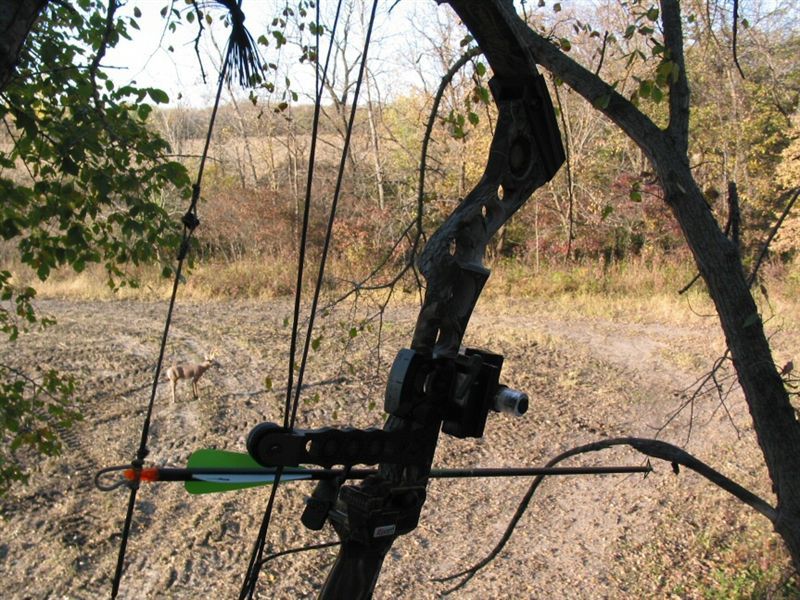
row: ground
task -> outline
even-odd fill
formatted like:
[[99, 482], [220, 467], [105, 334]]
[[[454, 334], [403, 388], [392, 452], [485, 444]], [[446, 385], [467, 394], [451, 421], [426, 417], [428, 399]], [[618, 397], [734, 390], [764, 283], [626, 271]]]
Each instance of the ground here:
[[[491, 414], [484, 439], [463, 441], [442, 437], [435, 467], [536, 466], [569, 447], [603, 438], [622, 436], [658, 437], [679, 445], [768, 500], [774, 502], [744, 402], [734, 388], [724, 407], [711, 395], [695, 402], [691, 432], [688, 408], [669, 423], [669, 417], [685, 401], [682, 393], [723, 353], [724, 345], [714, 318], [639, 316], [632, 322], [612, 314], [579, 318], [543, 303], [504, 300], [480, 305], [464, 342], [505, 355], [504, 382], [531, 394], [530, 411], [520, 419]], [[650, 476], [567, 477], [546, 479], [503, 553], [466, 586], [449, 594], [453, 598], [726, 598], [750, 593], [766, 595], [788, 568], [788, 559], [766, 520], [690, 471], [674, 475], [669, 465], [658, 463]], [[41, 305], [59, 324], [0, 347], [0, 361], [68, 371], [78, 377], [85, 419], [66, 435], [64, 455], [36, 463], [28, 486], [16, 488], [2, 503], [0, 563], [5, 598], [108, 598], [128, 495], [125, 489], [104, 494], [93, 487], [97, 469], [130, 461], [138, 445], [166, 310], [165, 302], [48, 300]], [[190, 384], [180, 383], [177, 403], [172, 403], [167, 383], [159, 384], [150, 435], [148, 463], [182, 466], [192, 451], [201, 448], [243, 450], [247, 432], [261, 420], [280, 421], [286, 378], [290, 306], [287, 301], [178, 303], [165, 360], [199, 360], [213, 351], [221, 365], [200, 379], [200, 399], [192, 399]], [[145, 485], [139, 493], [120, 598], [236, 598], [267, 498], [268, 487], [202, 496], [187, 495], [180, 484]], [[431, 581], [463, 568], [482, 557], [502, 534], [530, 480], [493, 479], [432, 481], [419, 529], [398, 540], [387, 557], [375, 598], [439, 598], [453, 585]], [[351, 339], [349, 313], [335, 311], [322, 321], [320, 346], [311, 356], [299, 427], [331, 425], [380, 426], [384, 380], [395, 351], [407, 345], [416, 312], [412, 304], [395, 307], [386, 314], [377, 345], [377, 323]], [[314, 596], [335, 556], [333, 549], [282, 557], [268, 564], [261, 576], [260, 597], [295, 598]], [[298, 520], [310, 483], [282, 485], [268, 538], [270, 551], [336, 539], [333, 531], [307, 532]], [[643, 464], [641, 456], [619, 450], [584, 457], [570, 464]], [[787, 353], [798, 343], [784, 332], [772, 340]]]

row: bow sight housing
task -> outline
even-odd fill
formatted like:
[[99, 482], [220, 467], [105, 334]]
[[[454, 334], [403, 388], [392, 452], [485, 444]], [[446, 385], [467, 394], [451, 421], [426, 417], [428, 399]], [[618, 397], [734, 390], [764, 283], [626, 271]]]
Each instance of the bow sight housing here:
[[467, 348], [453, 359], [447, 358], [432, 358], [410, 349], [402, 349], [396, 357], [388, 378], [384, 407], [388, 414], [421, 422], [426, 421], [431, 411], [437, 412], [442, 421], [442, 431], [457, 438], [482, 437], [489, 410], [520, 416], [526, 412], [528, 407], [528, 395], [498, 383], [504, 358], [500, 355], [477, 349]]
[[[454, 358], [445, 357], [435, 358], [404, 348], [397, 355], [388, 378], [384, 407], [390, 415], [422, 424], [442, 424], [442, 431], [459, 438], [482, 437], [489, 410], [520, 416], [528, 409], [528, 396], [498, 383], [504, 357], [482, 350], [466, 349]], [[298, 466], [304, 463], [324, 466], [384, 463], [417, 467], [426, 465], [435, 447], [435, 436], [429, 436], [424, 444], [412, 431], [344, 428], [323, 428], [314, 430], [288, 429], [273, 423], [261, 423], [249, 433], [247, 444], [249, 454], [263, 466]], [[426, 493], [424, 486], [403, 486], [397, 489], [380, 477], [370, 477], [359, 487], [341, 486], [342, 481], [320, 481], [307, 503], [301, 520], [308, 529], [319, 530], [329, 518], [338, 528], [346, 528], [352, 540], [365, 545], [372, 539], [407, 533], [415, 528]]]
[[[388, 379], [385, 397], [385, 410], [389, 414], [421, 424], [442, 422], [442, 431], [459, 438], [482, 437], [489, 409], [518, 416], [527, 412], [528, 395], [499, 384], [503, 356], [470, 348], [453, 358], [431, 358], [413, 350], [405, 349], [398, 353]], [[288, 429], [276, 424], [265, 422], [251, 429], [247, 442], [248, 453], [264, 467], [295, 467], [305, 463], [323, 466], [388, 463], [399, 465], [420, 465], [432, 449], [421, 443], [410, 431], [348, 428]]]

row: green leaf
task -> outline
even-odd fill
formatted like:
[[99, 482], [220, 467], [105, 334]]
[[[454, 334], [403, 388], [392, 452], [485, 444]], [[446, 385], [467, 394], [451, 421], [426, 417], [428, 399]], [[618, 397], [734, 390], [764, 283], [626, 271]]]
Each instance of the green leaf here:
[[568, 39], [564, 38], [560, 38], [559, 43], [560, 47], [563, 51], [568, 52], [571, 50], [571, 43]]
[[159, 104], [165, 104], [169, 102], [169, 98], [166, 92], [162, 90], [155, 88], [148, 88], [147, 93], [153, 101]]
[[142, 121], [145, 121], [152, 112], [152, 107], [148, 104], [139, 104], [137, 108], [137, 114]]
[[651, 92], [651, 97], [656, 103], [660, 103], [664, 98], [664, 94], [660, 87], [654, 85]]
[[278, 48], [287, 43], [287, 40], [283, 33], [277, 30], [272, 30], [271, 33], [274, 38], [275, 38]]
[[266, 376], [264, 382], [266, 391], [271, 391], [273, 388], [273, 382], [271, 377], [270, 376]]
[[604, 221], [613, 213], [614, 209], [612, 205], [607, 205], [603, 207], [601, 214], [601, 220]]
[[319, 348], [322, 340], [322, 336], [313, 339], [311, 343], [311, 346], [312, 350], [317, 351]]

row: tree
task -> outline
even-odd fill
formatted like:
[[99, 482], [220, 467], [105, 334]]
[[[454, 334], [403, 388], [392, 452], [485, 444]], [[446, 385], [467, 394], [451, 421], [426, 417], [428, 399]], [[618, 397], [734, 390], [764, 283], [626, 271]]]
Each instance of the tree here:
[[15, 67], [24, 42], [34, 23], [47, 3], [47, 0], [23, 0], [18, 2], [3, 1], [0, 5], [0, 31], [4, 32], [3, 38], [0, 42], [0, 90], [4, 89], [8, 83]]
[[[116, 87], [101, 64], [106, 51], [137, 26], [135, 17], [117, 16], [118, 3], [112, 0], [107, 5], [83, 0], [75, 3], [3, 2], [0, 6], [0, 30], [8, 33], [0, 47], [0, 114], [7, 139], [0, 157], [0, 237], [17, 247], [21, 261], [43, 281], [58, 267], [70, 267], [79, 273], [92, 263], [104, 264], [110, 287], [137, 284], [126, 272], [125, 265], [169, 259], [180, 240], [179, 231], [162, 200], [165, 191], [176, 197], [189, 195], [189, 180], [184, 166], [167, 158], [170, 145], [146, 126], [154, 105], [169, 101], [164, 91], [132, 85]], [[0, 364], [0, 494], [14, 481], [27, 477], [18, 451], [26, 446], [48, 455], [59, 452], [59, 431], [79, 418], [72, 379], [52, 371], [37, 373], [34, 365]], [[28, 326], [50, 323], [38, 318], [33, 306], [34, 288], [20, 287], [10, 269], [0, 272], [0, 330], [13, 342]]]
[[[779, 371], [775, 364], [737, 244], [727, 236], [713, 214], [693, 174], [689, 159], [689, 125], [691, 97], [684, 50], [684, 20], [678, 0], [662, 0], [658, 6], [635, 2], [629, 5], [632, 35], [638, 32], [647, 37], [655, 59], [654, 72], [646, 87], [651, 98], [664, 98], [667, 105], [666, 125], [660, 128], [637, 101], [641, 99], [639, 92], [633, 99], [626, 98], [609, 82], [568, 55], [568, 43], [557, 44], [526, 24], [517, 14], [510, 0], [497, 0], [539, 63], [605, 115], [641, 148], [651, 165], [663, 191], [665, 202], [678, 223], [715, 305], [731, 358], [752, 417], [755, 431], [778, 500], [774, 528], [787, 544], [796, 568], [800, 568], [800, 424]], [[655, 33], [657, 23], [663, 35]]]
[[[174, 242], [175, 231], [162, 208], [150, 196], [168, 184], [186, 189], [186, 175], [180, 165], [162, 160], [168, 146], [144, 127], [151, 108], [143, 101], [165, 102], [163, 91], [126, 86], [118, 89], [106, 78], [100, 65], [106, 48], [114, 44], [131, 23], [115, 18], [116, 1], [112, 0], [103, 14], [88, 0], [82, 0], [76, 6], [27, 0], [11, 13], [7, 1], [0, 9], [0, 26], [8, 33], [0, 50], [1, 114], [14, 144], [12, 152], [2, 156], [2, 168], [11, 170], [18, 162], [29, 167], [27, 180], [0, 179], [0, 191], [7, 200], [0, 216], [3, 237], [18, 240], [23, 260], [45, 279], [56, 266], [69, 265], [80, 270], [91, 262], [103, 262], [112, 279], [124, 276], [121, 264], [154, 259]], [[729, 351], [753, 419], [753, 423], [778, 500], [775, 529], [787, 543], [796, 567], [800, 568], [800, 426], [771, 352], [736, 241], [726, 236], [707, 203], [689, 160], [690, 89], [684, 45], [684, 19], [678, 0], [661, 0], [658, 6], [635, 1], [625, 5], [631, 21], [621, 39], [643, 36], [652, 55], [646, 57], [653, 69], [628, 98], [601, 74], [570, 57], [568, 41], [551, 39], [523, 22], [515, 12], [512, 0], [474, 0], [476, 13], [483, 2], [495, 1], [543, 67], [602, 112], [642, 149], [662, 188], [664, 200], [677, 221], [716, 306]], [[30, 303], [32, 291], [15, 289], [9, 273], [0, 280], [5, 300], [16, 303], [16, 313], [28, 321], [34, 317]], [[10, 73], [31, 23], [43, 9], [46, 17], [38, 22], [28, 46], [21, 53], [16, 78]], [[20, 330], [5, 308], [4, 331], [14, 337]], [[652, 111], [666, 102], [666, 113]], [[626, 58], [635, 61], [639, 56], [632, 51]], [[27, 408], [38, 419], [36, 406]]]

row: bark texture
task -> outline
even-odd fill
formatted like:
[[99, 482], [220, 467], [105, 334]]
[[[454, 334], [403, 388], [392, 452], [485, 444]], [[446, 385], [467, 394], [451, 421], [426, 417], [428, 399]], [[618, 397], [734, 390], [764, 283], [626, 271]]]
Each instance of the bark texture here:
[[21, 48], [32, 26], [47, 3], [47, 0], [0, 0], [0, 92], [6, 87], [12, 78]]
[[[684, 61], [680, 6], [678, 0], [661, 0], [661, 11], [665, 45], [680, 71], [679, 77], [671, 84], [669, 102], [670, 118], [668, 127], [662, 130], [625, 98], [620, 95], [598, 76], [581, 66], [516, 17], [516, 25], [540, 65], [556, 75], [603, 112], [637, 143], [651, 161], [663, 187], [666, 201], [679, 224], [716, 307], [723, 332], [753, 421], [754, 427], [777, 498], [775, 529], [786, 542], [796, 569], [800, 570], [800, 426], [777, 368], [735, 244], [726, 237], [711, 211], [692, 175], [687, 155], [690, 96]], [[507, 11], [514, 11], [512, 3], [500, 0]]]

